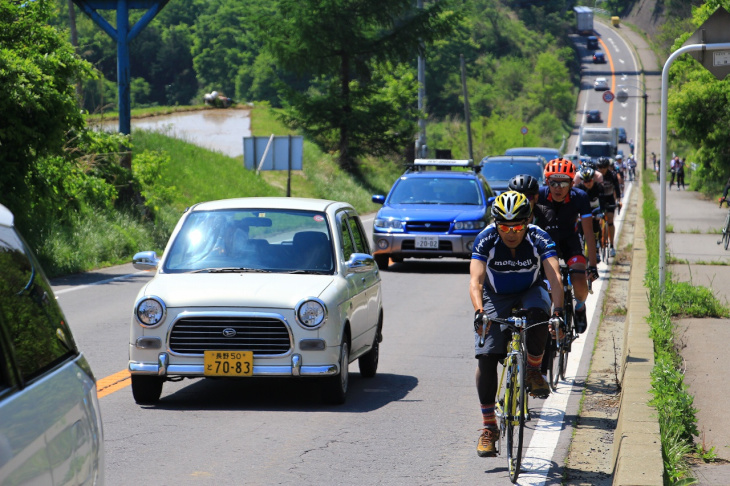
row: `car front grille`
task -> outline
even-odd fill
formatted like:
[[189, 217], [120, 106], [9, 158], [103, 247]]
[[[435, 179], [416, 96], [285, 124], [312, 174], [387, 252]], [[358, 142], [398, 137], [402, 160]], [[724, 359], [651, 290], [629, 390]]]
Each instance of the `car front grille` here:
[[228, 316], [224, 317], [214, 316], [197, 316], [182, 318], [175, 323], [170, 334], [170, 348], [173, 352], [185, 354], [202, 354], [207, 350], [229, 350], [252, 351], [255, 356], [278, 355], [289, 353], [291, 347], [290, 338], [287, 326], [279, 319], [271, 317], [251, 316]]
[[450, 222], [414, 222], [410, 221], [406, 223], [406, 231], [409, 232], [437, 233], [448, 233], [450, 226]]

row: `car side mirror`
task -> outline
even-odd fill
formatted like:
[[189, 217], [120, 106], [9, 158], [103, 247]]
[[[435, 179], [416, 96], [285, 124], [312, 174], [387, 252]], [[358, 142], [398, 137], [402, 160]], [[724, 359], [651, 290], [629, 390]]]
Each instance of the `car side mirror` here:
[[135, 254], [133, 258], [133, 264], [134, 268], [139, 270], [148, 271], [156, 270], [160, 260], [159, 259], [155, 251], [143, 251]]
[[350, 258], [346, 263], [347, 270], [348, 274], [355, 273], [360, 273], [370, 271], [372, 271], [376, 266], [374, 258], [370, 255], [362, 253], [353, 253]]
[[496, 197], [494, 196], [490, 197], [489, 197], [487, 201], [487, 205], [488, 207], [492, 205], [496, 199]]
[[373, 195], [372, 198], [372, 202], [383, 205], [386, 197], [383, 195]]

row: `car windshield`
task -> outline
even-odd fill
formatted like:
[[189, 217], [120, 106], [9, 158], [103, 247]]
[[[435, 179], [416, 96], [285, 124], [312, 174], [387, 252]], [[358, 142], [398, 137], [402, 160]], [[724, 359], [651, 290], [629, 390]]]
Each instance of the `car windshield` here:
[[489, 182], [496, 181], [503, 181], [508, 180], [519, 174], [527, 174], [539, 179], [542, 183], [543, 173], [543, 169], [540, 162], [532, 162], [518, 163], [510, 162], [488, 161], [483, 166], [482, 173]]
[[196, 211], [189, 215], [172, 242], [162, 270], [168, 273], [195, 272], [253, 272], [334, 273], [333, 247], [331, 233], [325, 214], [320, 212], [258, 208], [208, 211]]
[[436, 177], [402, 177], [389, 195], [389, 204], [438, 204], [461, 205], [483, 205], [482, 195], [478, 188], [478, 183], [476, 179], [465, 179], [434, 176]]

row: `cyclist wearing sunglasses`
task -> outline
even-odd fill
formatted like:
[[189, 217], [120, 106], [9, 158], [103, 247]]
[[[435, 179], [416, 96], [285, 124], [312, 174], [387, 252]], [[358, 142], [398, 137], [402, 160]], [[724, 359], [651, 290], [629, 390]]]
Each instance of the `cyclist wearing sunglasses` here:
[[[594, 216], [593, 221], [593, 230], [594, 234], [600, 232], [600, 221], [595, 217], [602, 213], [600, 206], [600, 196], [602, 192], [601, 183], [599, 179], [601, 176], [593, 167], [582, 167], [577, 173], [574, 179], [574, 187], [583, 190], [588, 196], [591, 209]], [[600, 256], [597, 252], [596, 261], [600, 264]], [[581, 224], [578, 229], [580, 234], [584, 234], [583, 233]]]
[[[545, 166], [544, 173], [548, 186], [541, 187], [537, 203], [544, 206], [548, 223], [544, 228], [555, 242], [558, 256], [563, 259], [569, 268], [576, 301], [574, 318], [577, 332], [584, 333], [587, 327], [585, 301], [588, 295], [587, 270], [588, 278], [594, 280], [599, 277], [596, 269], [597, 261], [595, 236], [593, 232], [593, 217], [588, 195], [582, 190], [573, 187], [573, 180], [576, 174], [575, 168], [571, 161], [564, 159], [553, 159]], [[579, 219], [587, 242], [589, 266], [586, 270], [586, 259], [576, 226]]]
[[621, 194], [620, 181], [618, 176], [610, 167], [610, 160], [606, 157], [602, 157], [598, 159], [597, 170], [603, 177], [603, 191], [600, 198], [601, 202], [601, 206], [606, 215], [610, 248], [609, 255], [613, 257], [616, 253], [614, 247], [614, 236], [615, 232], [614, 223], [614, 216], [617, 206], [619, 211], [621, 207]]
[[[551, 300], [555, 307], [553, 314], [562, 318], [563, 289], [554, 242], [544, 230], [528, 223], [531, 213], [530, 203], [524, 195], [514, 191], [505, 191], [494, 200], [491, 211], [494, 221], [477, 236], [471, 260], [469, 292], [475, 312], [474, 322], [475, 356], [478, 360], [476, 384], [481, 407], [484, 428], [477, 444], [477, 452], [480, 457], [496, 455], [495, 443], [500, 438], [495, 413], [495, 403], [498, 385], [497, 365], [506, 355], [510, 332], [490, 323], [484, 325], [484, 317], [507, 318], [513, 308], [527, 308], [527, 318], [535, 322], [544, 321], [550, 316]], [[549, 396], [550, 388], [542, 376], [540, 368], [549, 330], [546, 326], [537, 326], [526, 331], [527, 355], [526, 383], [531, 395], [542, 398]], [[542, 281], [542, 271], [556, 292], [549, 294]], [[478, 346], [481, 332], [486, 334], [484, 345]]]

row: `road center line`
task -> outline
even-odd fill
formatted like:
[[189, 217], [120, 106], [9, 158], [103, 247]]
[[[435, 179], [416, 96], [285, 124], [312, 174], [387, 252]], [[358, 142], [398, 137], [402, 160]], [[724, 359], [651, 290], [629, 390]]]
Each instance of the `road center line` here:
[[121, 389], [131, 385], [131, 376], [129, 370], [125, 369], [114, 374], [101, 379], [97, 381], [97, 395], [99, 399]]

